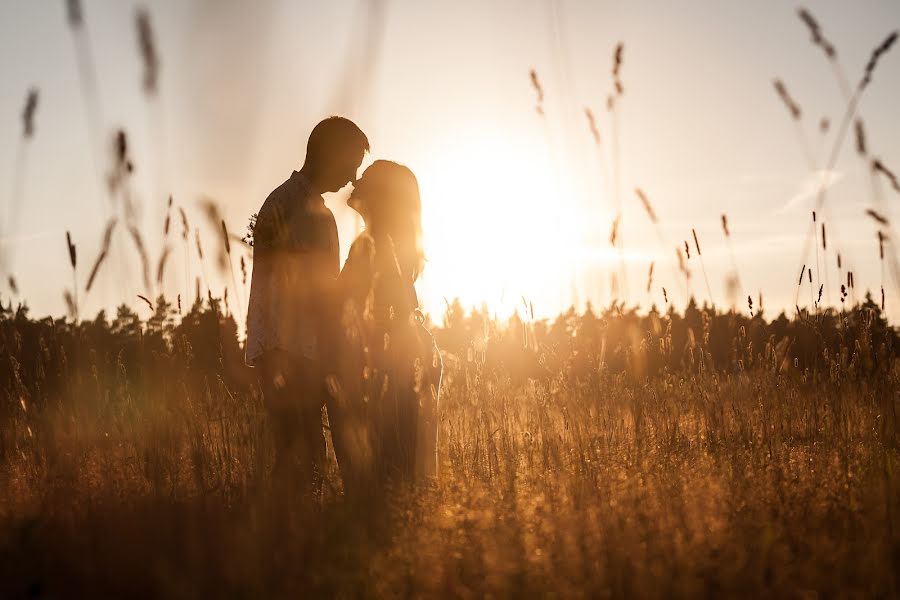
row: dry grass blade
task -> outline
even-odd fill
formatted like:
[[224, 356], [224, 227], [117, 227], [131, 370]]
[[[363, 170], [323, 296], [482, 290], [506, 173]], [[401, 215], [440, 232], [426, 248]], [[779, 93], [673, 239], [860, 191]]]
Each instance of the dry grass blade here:
[[71, 28], [77, 30], [83, 25], [83, 13], [80, 0], [66, 0], [67, 14], [67, 19]]
[[133, 163], [130, 157], [128, 138], [126, 132], [122, 129], [115, 131], [112, 142], [113, 165], [111, 170], [107, 176], [107, 185], [111, 194], [117, 192], [127, 180], [134, 168]]
[[590, 131], [595, 144], [595, 145], [599, 146], [601, 143], [601, 138], [599, 129], [596, 120], [595, 116], [593, 112], [590, 108], [586, 107], [584, 110], [585, 115], [587, 119]]
[[37, 88], [32, 88], [27, 92], [25, 105], [22, 112], [23, 132], [23, 138], [28, 139], [32, 137], [35, 129], [34, 124], [34, 119], [38, 104], [39, 96], [39, 92]]
[[152, 303], [149, 299], [142, 295], [138, 294], [137, 297], [147, 304], [151, 311], [155, 310], [154, 309], [154, 307]]
[[680, 247], [676, 247], [676, 255], [679, 269], [686, 279], [689, 279], [691, 274], [689, 269], [688, 269], [684, 254], [682, 252]]
[[171, 212], [173, 201], [172, 195], [169, 195], [167, 205], [166, 215], [164, 225], [164, 237], [168, 237], [170, 227], [171, 219]]
[[649, 294], [652, 287], [653, 275], [655, 262], [651, 261], [649, 268], [647, 285], [646, 290], [648, 294]]
[[801, 118], [802, 112], [799, 105], [790, 95], [784, 83], [779, 79], [774, 79], [774, 86], [777, 93], [795, 120], [799, 120]]
[[610, 236], [609, 240], [611, 246], [615, 247], [618, 237], [618, 229], [620, 221], [621, 215], [617, 215], [612, 224]]
[[[701, 249], [699, 245], [698, 237], [694, 228], [692, 228], [692, 233], [699, 260], [700, 260], [701, 268], [704, 278], [704, 282], [707, 289], [708, 297], [711, 305], [713, 305], [713, 300], [710, 287], [707, 273], [705, 269], [705, 263], [703, 259]], [[687, 247], [687, 242], [685, 242], [685, 243]]]
[[900, 194], [900, 181], [895, 173], [888, 168], [878, 159], [874, 159], [872, 162], [872, 170], [877, 173], [881, 174], [887, 178], [891, 184], [892, 188]]
[[150, 268], [149, 257], [142, 237], [138, 229], [133, 226], [129, 226], [129, 232], [140, 257], [142, 265], [143, 278], [145, 289], [150, 289]]
[[658, 219], [656, 214], [647, 196], [639, 187], [635, 189], [636, 194], [639, 198], [650, 220], [654, 225], [658, 224]]
[[[220, 209], [218, 202], [208, 196], [201, 199], [200, 205], [211, 226], [218, 229], [225, 231], [223, 226], [224, 218]], [[216, 266], [220, 273], [224, 273], [228, 266], [228, 248], [229, 244], [227, 234], [223, 234], [222, 238], [222, 243], [216, 246]]]
[[186, 241], [189, 235], [189, 224], [186, 213], [182, 207], [179, 207], [179, 211], [181, 219], [182, 227], [182, 239]]
[[111, 243], [111, 239], [115, 228], [117, 224], [117, 218], [111, 218], [107, 223], [104, 231], [102, 247], [103, 251], [108, 251]]
[[107, 251], [103, 248], [94, 263], [89, 276], [86, 286], [86, 292], [89, 292], [94, 282], [100, 267], [104, 262], [107, 256]]
[[858, 154], [864, 157], [867, 155], [867, 145], [865, 131], [863, 122], [861, 118], [857, 118], [855, 122], [855, 128], [856, 146]]
[[877, 47], [874, 49], [866, 66], [864, 74], [859, 86], [860, 89], [865, 88], [871, 81], [874, 72], [877, 66], [879, 61], [884, 54], [889, 51], [896, 41], [898, 36], [898, 32], [894, 31]]
[[226, 253], [229, 255], [231, 254], [231, 250], [229, 236], [227, 228], [224, 219], [221, 222], [221, 228], [223, 236], [223, 242]]
[[157, 271], [157, 285], [160, 286], [162, 285], [163, 281], [164, 270], [166, 262], [171, 251], [171, 246], [167, 245], [161, 254], [160, 258], [158, 262]]
[[65, 290], [63, 293], [68, 315], [70, 318], [75, 319], [77, 316], [77, 312], [76, 303], [73, 296], [72, 292], [69, 290]]
[[829, 59], [833, 61], [836, 57], [836, 52], [834, 47], [822, 34], [821, 29], [818, 23], [809, 11], [801, 7], [798, 11], [798, 15], [810, 31], [813, 44], [821, 48]]
[[102, 242], [101, 250], [95, 260], [91, 270], [89, 276], [86, 286], [86, 292], [89, 292], [99, 271], [100, 266], [104, 263], [108, 255], [110, 248], [113, 233], [117, 224], [117, 219], [111, 218], [107, 223], [105, 227]]
[[728, 225], [727, 215], [723, 213], [721, 216], [721, 222], [724, 234], [726, 238], [730, 238], [730, 233]]
[[623, 59], [624, 44], [620, 42], [615, 48], [614, 52], [612, 73], [614, 81], [615, 92], [617, 96], [621, 96], [624, 92], [624, 88], [621, 82], [621, 70]]
[[139, 9], [136, 16], [136, 24], [139, 50], [142, 60], [144, 70], [143, 79], [143, 87], [145, 92], [149, 94], [155, 94], [157, 90], [159, 71], [159, 61], [149, 14], [145, 9]]
[[202, 250], [201, 240], [199, 232], [199, 228], [195, 228], [195, 235], [196, 245], [199, 257], [202, 262], [204, 257], [203, 248]]
[[75, 270], [77, 262], [76, 248], [71, 238], [70, 232], [66, 230], [66, 238], [68, 253], [69, 258], [71, 267]]
[[535, 110], [539, 115], [544, 116], [544, 110], [543, 106], [544, 100], [544, 90], [542, 86], [537, 73], [535, 69], [531, 69], [529, 73], [531, 84], [536, 94], [536, 101]]
[[876, 211], [872, 209], [867, 209], [866, 214], [880, 224], [887, 226], [889, 223], [888, 219], [881, 214]]

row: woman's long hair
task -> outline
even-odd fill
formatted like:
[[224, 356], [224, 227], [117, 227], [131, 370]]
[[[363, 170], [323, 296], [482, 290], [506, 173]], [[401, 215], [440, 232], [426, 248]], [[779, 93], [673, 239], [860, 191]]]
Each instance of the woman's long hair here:
[[379, 159], [367, 168], [358, 187], [361, 198], [361, 212], [364, 216], [369, 233], [376, 239], [382, 236], [389, 236], [393, 243], [394, 249], [402, 274], [414, 281], [419, 277], [424, 267], [424, 252], [422, 246], [421, 201], [417, 179], [409, 168], [395, 162]]

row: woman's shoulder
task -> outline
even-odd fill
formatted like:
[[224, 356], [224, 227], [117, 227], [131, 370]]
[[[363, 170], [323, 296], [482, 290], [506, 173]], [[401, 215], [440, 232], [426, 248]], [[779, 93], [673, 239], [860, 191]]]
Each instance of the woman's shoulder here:
[[375, 243], [373, 237], [367, 232], [363, 230], [352, 243], [349, 252], [349, 256], [355, 256], [359, 255], [371, 257], [374, 253], [375, 249]]

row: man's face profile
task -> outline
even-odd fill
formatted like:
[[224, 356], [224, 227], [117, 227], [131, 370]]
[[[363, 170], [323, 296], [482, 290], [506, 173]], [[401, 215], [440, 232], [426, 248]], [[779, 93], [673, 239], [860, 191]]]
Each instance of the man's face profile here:
[[326, 192], [337, 192], [349, 183], [355, 183], [357, 178], [357, 173], [364, 157], [365, 151], [361, 149], [349, 149], [338, 155], [332, 165], [331, 174]]

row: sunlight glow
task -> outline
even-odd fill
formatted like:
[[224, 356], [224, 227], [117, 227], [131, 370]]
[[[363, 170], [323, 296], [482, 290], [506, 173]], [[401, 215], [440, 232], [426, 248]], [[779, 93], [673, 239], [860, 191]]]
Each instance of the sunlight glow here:
[[522, 297], [533, 303], [536, 314], [546, 305], [549, 313], [568, 301], [577, 261], [582, 254], [577, 216], [573, 211], [573, 194], [553, 171], [546, 153], [539, 145], [529, 140], [513, 140], [488, 132], [457, 140], [420, 168], [419, 177], [423, 200], [423, 224], [427, 265], [419, 288], [426, 308], [434, 314], [442, 314], [445, 300], [458, 297], [465, 307], [486, 305], [491, 312], [500, 316], [508, 316], [522, 307]]

